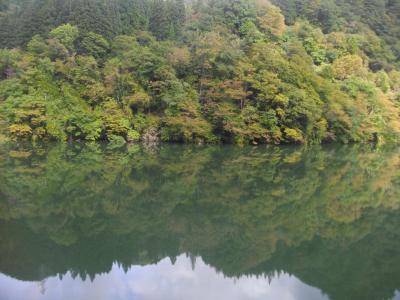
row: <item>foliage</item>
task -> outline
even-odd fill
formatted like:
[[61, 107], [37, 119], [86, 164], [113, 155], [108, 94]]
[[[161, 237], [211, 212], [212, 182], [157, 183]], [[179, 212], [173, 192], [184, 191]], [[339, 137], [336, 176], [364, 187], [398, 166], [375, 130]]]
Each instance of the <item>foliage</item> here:
[[0, 39], [4, 48], [0, 52], [0, 121], [3, 125], [0, 134], [14, 139], [105, 140], [123, 139], [128, 142], [158, 138], [164, 141], [191, 143], [206, 143], [225, 142], [245, 144], [274, 143], [369, 142], [399, 141], [400, 133], [399, 119], [400, 82], [398, 58], [400, 54], [398, 30], [393, 27], [400, 19], [396, 3], [389, 2], [384, 6], [373, 0], [362, 0], [353, 5], [348, 2], [282, 0], [274, 4], [267, 1], [250, 0], [185, 2], [180, 0], [117, 0], [23, 1], [12, 0], [0, 14]]

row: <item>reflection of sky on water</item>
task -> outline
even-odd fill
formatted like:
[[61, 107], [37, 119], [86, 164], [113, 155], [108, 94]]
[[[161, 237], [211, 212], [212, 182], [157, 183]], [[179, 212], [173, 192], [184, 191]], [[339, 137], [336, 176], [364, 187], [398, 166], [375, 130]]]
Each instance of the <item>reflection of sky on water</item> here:
[[266, 277], [244, 276], [238, 279], [225, 278], [223, 274], [217, 272], [198, 258], [193, 271], [191, 261], [187, 256], [181, 255], [173, 266], [168, 258], [164, 259], [157, 264], [145, 266], [134, 266], [126, 274], [120, 266], [114, 265], [110, 273], [97, 275], [92, 283], [89, 278], [83, 281], [78, 277], [73, 279], [69, 273], [61, 280], [57, 277], [51, 277], [42, 282], [24, 282], [0, 274], [0, 300], [23, 300], [52, 299], [69, 300], [94, 299], [98, 300], [109, 299], [117, 300], [134, 299], [161, 299], [165, 300], [174, 299], [216, 299], [220, 300], [227, 299], [274, 299], [287, 300], [296, 299], [303, 300], [328, 299], [317, 289], [306, 285], [293, 276], [285, 274], [274, 277], [270, 284]]

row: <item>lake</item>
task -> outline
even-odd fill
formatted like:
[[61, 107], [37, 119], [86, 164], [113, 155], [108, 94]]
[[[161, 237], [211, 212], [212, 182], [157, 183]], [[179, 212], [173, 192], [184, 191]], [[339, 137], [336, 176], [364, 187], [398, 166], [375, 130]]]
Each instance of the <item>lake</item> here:
[[118, 148], [110, 145], [77, 143], [72, 145], [53, 144], [39, 145], [10, 144], [0, 145], [0, 300], [45, 299], [110, 299], [114, 300], [137, 299], [298, 299], [302, 300], [325, 299], [400, 299], [400, 150], [396, 148], [377, 148], [371, 145], [288, 146], [284, 147], [191, 146], [175, 145], [147, 146], [131, 145]]

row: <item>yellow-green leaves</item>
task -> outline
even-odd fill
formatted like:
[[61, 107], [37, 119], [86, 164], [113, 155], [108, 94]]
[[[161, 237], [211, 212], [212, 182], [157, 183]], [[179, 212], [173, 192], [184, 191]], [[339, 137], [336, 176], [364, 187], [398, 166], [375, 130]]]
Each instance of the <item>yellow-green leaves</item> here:
[[336, 60], [333, 64], [333, 71], [336, 78], [342, 80], [347, 78], [351, 76], [355, 76], [362, 77], [366, 76], [367, 72], [367, 70], [364, 65], [363, 59], [359, 56], [355, 55], [346, 55]]
[[74, 49], [74, 43], [76, 39], [77, 39], [79, 35], [79, 28], [70, 24], [64, 24], [54, 29], [49, 33], [49, 37], [54, 39], [58, 41], [63, 45], [70, 51], [72, 52]]

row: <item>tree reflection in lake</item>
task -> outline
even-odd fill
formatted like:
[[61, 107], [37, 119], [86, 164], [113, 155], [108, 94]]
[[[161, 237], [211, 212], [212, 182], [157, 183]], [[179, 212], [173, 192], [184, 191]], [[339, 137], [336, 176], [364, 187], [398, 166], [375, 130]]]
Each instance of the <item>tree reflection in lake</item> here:
[[[391, 299], [400, 285], [400, 196], [400, 158], [398, 149], [376, 149], [370, 146], [279, 147], [192, 146], [166, 145], [151, 150], [135, 145], [120, 149], [111, 149], [101, 145], [40, 145], [35, 147], [11, 145], [0, 147], [0, 272], [21, 280], [40, 281], [51, 276], [69, 274], [73, 277], [92, 278], [115, 268], [117, 263], [126, 271], [133, 266], [148, 266], [169, 257], [173, 264], [184, 253], [211, 267], [228, 279], [238, 280], [253, 275], [273, 278], [293, 275], [306, 284], [318, 288], [331, 299]], [[294, 299], [302, 299], [298, 293]]]

